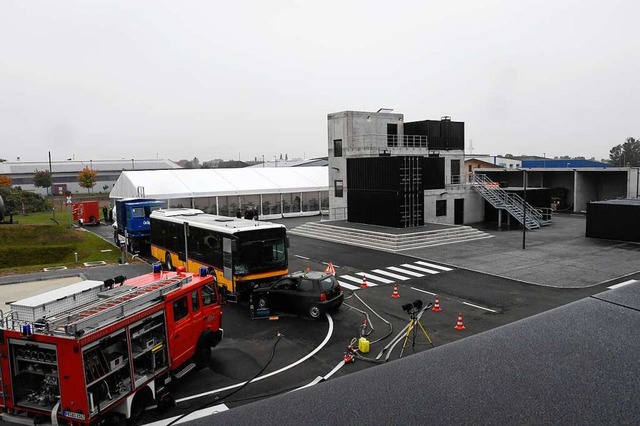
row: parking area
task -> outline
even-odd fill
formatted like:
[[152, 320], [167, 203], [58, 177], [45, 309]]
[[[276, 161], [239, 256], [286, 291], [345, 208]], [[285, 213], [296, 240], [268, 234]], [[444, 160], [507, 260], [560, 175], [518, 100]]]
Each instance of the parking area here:
[[[224, 341], [213, 351], [209, 368], [190, 373], [173, 387], [173, 395], [177, 402], [175, 409], [161, 413], [149, 406], [144, 419], [145, 423], [165, 424], [172, 418], [215, 402], [220, 409], [232, 408], [319, 381], [341, 376], [377, 365], [387, 357], [390, 362], [398, 359], [404, 345], [404, 356], [431, 348], [439, 346], [531, 316], [599, 292], [616, 282], [628, 280], [638, 275], [637, 246], [625, 243], [589, 240], [579, 235], [585, 219], [579, 216], [561, 216], [549, 227], [527, 234], [527, 249], [522, 251], [522, 233], [514, 230], [495, 231], [496, 238], [393, 254], [294, 236], [290, 237], [290, 270], [324, 270], [329, 262], [334, 265], [337, 279], [345, 291], [345, 301], [338, 311], [317, 320], [284, 312], [273, 312], [278, 319], [252, 319], [249, 303], [228, 303], [223, 310]], [[0, 277], [0, 284], [21, 286], [17, 283], [59, 275], [79, 275], [87, 279], [103, 280], [120, 274], [131, 277], [152, 271], [147, 263], [116, 265], [15, 277]], [[402, 330], [412, 321], [411, 306], [433, 304], [437, 294], [441, 310], [427, 309], [419, 320], [426, 334], [420, 328], [408, 334]], [[370, 351], [353, 362], [345, 362], [345, 355], [364, 333], [370, 344]], [[318, 220], [318, 217], [281, 220], [290, 229], [305, 220]], [[264, 368], [257, 381], [237, 391], [248, 380]], [[400, 340], [393, 350], [382, 351], [395, 337]], [[110, 233], [107, 226], [95, 229]], [[43, 287], [54, 282], [39, 281]], [[224, 396], [236, 391], [230, 398]]]

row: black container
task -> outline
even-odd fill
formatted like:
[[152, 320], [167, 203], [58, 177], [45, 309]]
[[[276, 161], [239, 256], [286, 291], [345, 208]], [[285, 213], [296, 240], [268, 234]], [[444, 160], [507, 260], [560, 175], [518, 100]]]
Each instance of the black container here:
[[423, 164], [424, 178], [424, 189], [445, 189], [445, 163], [443, 157], [423, 157], [422, 160]]
[[429, 150], [464, 150], [464, 122], [459, 122], [447, 120], [436, 121], [434, 120], [423, 120], [425, 121], [411, 122], [404, 123], [403, 127], [404, 135], [410, 135], [427, 136], [427, 142]]
[[347, 181], [349, 190], [364, 190], [409, 192], [422, 191], [423, 189], [425, 161], [423, 157], [411, 156], [387, 157], [382, 157], [352, 158], [347, 159]]
[[636, 242], [640, 242], [640, 204], [640, 200], [636, 199], [627, 199], [623, 200], [614, 200], [593, 202], [587, 203], [586, 237]]
[[422, 192], [380, 191], [349, 189], [347, 202], [349, 222], [361, 223], [398, 228], [424, 225], [424, 196]]

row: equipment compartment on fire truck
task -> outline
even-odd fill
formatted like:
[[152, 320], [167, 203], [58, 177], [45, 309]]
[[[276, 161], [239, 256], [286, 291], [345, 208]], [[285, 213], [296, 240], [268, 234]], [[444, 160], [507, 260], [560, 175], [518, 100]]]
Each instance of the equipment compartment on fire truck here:
[[220, 306], [217, 302], [215, 278], [203, 271], [200, 276], [182, 272], [168, 273], [159, 271], [129, 280], [121, 276], [104, 282], [87, 281], [11, 303], [11, 311], [0, 319], [0, 420], [13, 421], [26, 414], [69, 422], [87, 424], [102, 420], [107, 413], [122, 415], [127, 418], [136, 417], [143, 411], [145, 405], [167, 393], [166, 388], [173, 378], [178, 378], [210, 357], [210, 348], [218, 343], [222, 337]]

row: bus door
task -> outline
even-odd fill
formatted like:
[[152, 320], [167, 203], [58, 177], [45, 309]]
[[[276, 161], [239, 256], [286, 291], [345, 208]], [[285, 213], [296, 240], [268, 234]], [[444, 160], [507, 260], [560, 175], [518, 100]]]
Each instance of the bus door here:
[[232, 284], [232, 292], [236, 293], [235, 283], [233, 279], [233, 258], [232, 254], [233, 250], [233, 240], [225, 237], [223, 240], [223, 275], [224, 279], [230, 281]]

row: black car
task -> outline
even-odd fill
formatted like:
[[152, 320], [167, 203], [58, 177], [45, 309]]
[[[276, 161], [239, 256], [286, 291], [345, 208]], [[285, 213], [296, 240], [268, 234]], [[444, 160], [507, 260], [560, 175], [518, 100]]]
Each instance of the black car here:
[[316, 319], [326, 312], [338, 309], [344, 298], [342, 289], [334, 276], [323, 272], [315, 271], [304, 272], [300, 271], [291, 274], [272, 283], [256, 286], [253, 291], [253, 300], [258, 308], [268, 308], [273, 311], [286, 311], [308, 315]]

